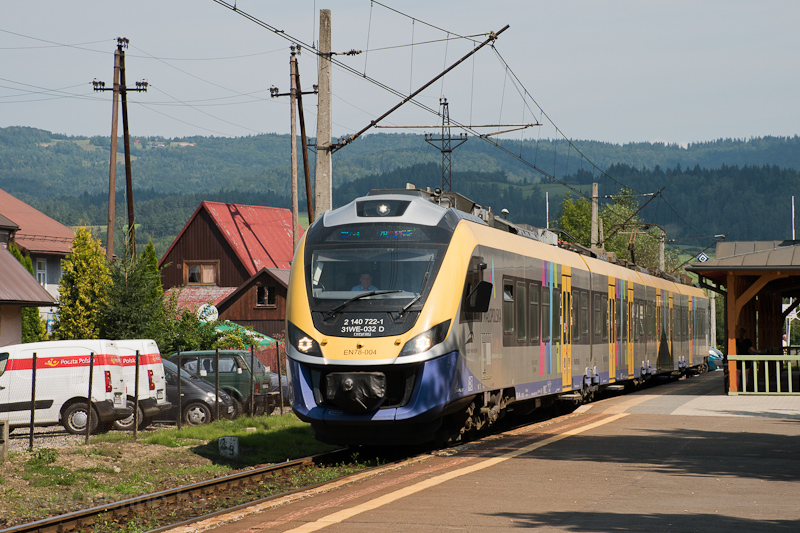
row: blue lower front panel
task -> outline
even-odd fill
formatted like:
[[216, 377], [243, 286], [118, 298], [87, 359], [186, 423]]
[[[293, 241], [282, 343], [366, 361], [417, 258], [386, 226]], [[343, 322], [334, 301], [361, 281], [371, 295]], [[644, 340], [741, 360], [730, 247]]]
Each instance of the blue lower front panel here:
[[[386, 408], [359, 414], [346, 412], [336, 407], [325, 407], [317, 405], [312, 379], [312, 366], [289, 359], [289, 370], [292, 376], [293, 391], [292, 406], [299, 418], [311, 424], [320, 440], [340, 444], [399, 444], [420, 443], [432, 440], [441, 423], [441, 414], [444, 408], [455, 399], [470, 393], [464, 383], [477, 383], [460, 360], [458, 352], [452, 352], [425, 362], [417, 368], [413, 390], [409, 399], [403, 406]], [[381, 371], [380, 367], [359, 367], [360, 371]], [[325, 370], [321, 365], [317, 370]]]

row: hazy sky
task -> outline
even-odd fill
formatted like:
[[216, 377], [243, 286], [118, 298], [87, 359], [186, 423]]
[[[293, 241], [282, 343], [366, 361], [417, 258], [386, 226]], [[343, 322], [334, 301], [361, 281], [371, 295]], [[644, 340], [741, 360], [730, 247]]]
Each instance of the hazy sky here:
[[[640, 1], [384, 0], [383, 5], [365, 0], [333, 1], [309, 0], [238, 0], [237, 9], [311, 46], [317, 39], [319, 9], [332, 10], [333, 51], [365, 50], [369, 53], [336, 58], [357, 72], [408, 95], [485, 39], [485, 33], [510, 26], [496, 41], [495, 50], [487, 46], [417, 98], [421, 104], [437, 110], [440, 96], [448, 98], [451, 118], [463, 124], [518, 124], [541, 119], [546, 125], [508, 134], [511, 139], [559, 136], [551, 122], [568, 138], [616, 142], [649, 141], [686, 142], [800, 133], [799, 2], [794, 0]], [[30, 126], [71, 135], [109, 135], [111, 128], [111, 92], [94, 93], [91, 83], [95, 78], [111, 85], [116, 37], [127, 37], [126, 68], [128, 86], [146, 78], [150, 85], [148, 93], [129, 93], [131, 135], [190, 136], [236, 136], [289, 131], [289, 98], [270, 98], [269, 86], [288, 92], [289, 41], [213, 0], [66, 1], [60, 0], [1, 1], [0, 10], [0, 126]], [[399, 98], [358, 75], [335, 67], [333, 74], [333, 119], [335, 136], [358, 131], [398, 102]], [[388, 125], [437, 125], [441, 118], [408, 103], [382, 123]], [[316, 83], [316, 56], [308, 49], [300, 55], [301, 83], [306, 90]], [[316, 97], [304, 97], [309, 136], [316, 132]], [[444, 39], [472, 35], [471, 39]]]

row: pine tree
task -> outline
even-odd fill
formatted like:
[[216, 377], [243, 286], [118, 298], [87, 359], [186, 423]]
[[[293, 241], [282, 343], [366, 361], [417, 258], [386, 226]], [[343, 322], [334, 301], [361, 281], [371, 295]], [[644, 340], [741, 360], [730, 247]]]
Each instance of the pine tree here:
[[99, 240], [93, 238], [87, 228], [81, 228], [76, 232], [70, 252], [62, 262], [62, 276], [59, 283], [60, 299], [60, 308], [56, 325], [54, 329], [56, 339], [65, 339], [98, 338], [100, 333], [100, 323], [98, 311], [106, 304], [110, 278], [109, 267]]
[[160, 275], [155, 257], [155, 250], [151, 243], [139, 257], [133, 257], [127, 252], [111, 265], [111, 284], [108, 290], [106, 303], [100, 308], [101, 333], [105, 338], [117, 339], [152, 338], [158, 341], [163, 334], [164, 327], [164, 301]]
[[[45, 323], [40, 317], [38, 308], [34, 307], [24, 307], [22, 310], [22, 342], [25, 343], [41, 341], [47, 339], [47, 332]], [[17, 260], [25, 266], [32, 276], [34, 275], [33, 263], [29, 255], [23, 256], [21, 252], [12, 241], [8, 248]]]

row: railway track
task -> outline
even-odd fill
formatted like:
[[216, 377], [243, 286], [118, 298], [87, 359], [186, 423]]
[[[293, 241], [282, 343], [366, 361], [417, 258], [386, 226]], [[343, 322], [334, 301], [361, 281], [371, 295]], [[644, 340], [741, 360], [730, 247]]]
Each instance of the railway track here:
[[[135, 517], [141, 520], [144, 515], [154, 531], [164, 530], [183, 524], [187, 524], [271, 498], [300, 489], [291, 489], [287, 479], [299, 470], [309, 469], [348, 460], [348, 450], [344, 449], [277, 464], [255, 468], [221, 477], [102, 505], [0, 530], [0, 533], [67, 533], [100, 529], [113, 529], [114, 523], [125, 524]], [[265, 497], [259, 495], [264, 484], [279, 488]], [[278, 489], [285, 484], [285, 490]]]

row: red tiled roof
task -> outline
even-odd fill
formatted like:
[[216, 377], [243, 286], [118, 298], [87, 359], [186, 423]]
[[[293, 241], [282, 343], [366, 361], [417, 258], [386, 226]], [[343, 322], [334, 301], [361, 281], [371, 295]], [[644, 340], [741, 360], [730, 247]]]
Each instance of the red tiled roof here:
[[168, 296], [177, 291], [178, 292], [177, 303], [178, 309], [188, 309], [195, 312], [199, 307], [210, 302], [216, 305], [236, 290], [236, 287], [198, 286], [184, 286], [182, 287], [175, 287], [165, 291]]
[[19, 226], [20, 230], [16, 232], [15, 241], [18, 246], [32, 253], [50, 253], [66, 255], [70, 250], [74, 236], [74, 231], [6, 192], [0, 188], [0, 213]]
[[[162, 258], [163, 261], [201, 210], [206, 210], [223, 235], [250, 276], [254, 275], [263, 268], [289, 269], [293, 256], [292, 215], [290, 209], [203, 201]], [[304, 231], [298, 225], [298, 231], [301, 236]]]
[[43, 288], [23, 265], [5, 248], [0, 245], [0, 271], [2, 275], [0, 279], [0, 304], [39, 306], [52, 305], [56, 304], [55, 299]]

